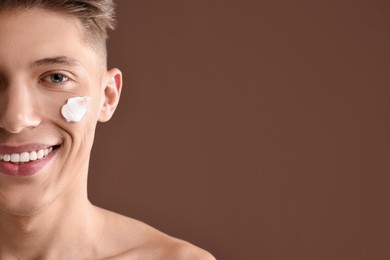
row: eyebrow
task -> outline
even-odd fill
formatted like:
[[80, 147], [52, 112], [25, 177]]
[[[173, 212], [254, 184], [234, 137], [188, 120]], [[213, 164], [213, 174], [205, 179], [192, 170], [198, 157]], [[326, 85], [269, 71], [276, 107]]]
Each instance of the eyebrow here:
[[31, 67], [35, 67], [47, 65], [56, 65], [75, 66], [79, 66], [81, 65], [79, 61], [65, 56], [58, 56], [56, 57], [50, 57], [37, 60], [31, 63]]

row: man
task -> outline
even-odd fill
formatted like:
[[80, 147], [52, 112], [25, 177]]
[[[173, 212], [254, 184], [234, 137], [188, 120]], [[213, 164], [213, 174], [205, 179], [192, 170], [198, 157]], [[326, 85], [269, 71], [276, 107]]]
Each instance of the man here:
[[106, 70], [106, 30], [113, 28], [113, 3], [109, 0], [9, 0], [0, 0], [0, 259], [214, 259], [209, 253], [188, 243], [168, 236], [138, 221], [93, 206], [87, 199], [87, 176], [90, 154], [97, 122], [106, 122], [111, 118], [118, 103], [122, 84], [122, 75], [118, 69]]

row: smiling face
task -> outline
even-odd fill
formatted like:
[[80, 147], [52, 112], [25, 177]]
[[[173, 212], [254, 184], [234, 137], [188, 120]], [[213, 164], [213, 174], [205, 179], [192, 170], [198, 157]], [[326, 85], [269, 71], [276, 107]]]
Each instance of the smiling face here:
[[[70, 16], [37, 8], [27, 10], [0, 12], [0, 211], [18, 215], [31, 215], [41, 210], [55, 200], [60, 198], [64, 201], [86, 195], [87, 171], [97, 121], [107, 121], [112, 115], [118, 102], [121, 86], [121, 72], [115, 69], [106, 72], [104, 54], [85, 40], [83, 28], [79, 20]], [[61, 108], [73, 97], [89, 97], [85, 115], [79, 122], [67, 122], [61, 114]]]

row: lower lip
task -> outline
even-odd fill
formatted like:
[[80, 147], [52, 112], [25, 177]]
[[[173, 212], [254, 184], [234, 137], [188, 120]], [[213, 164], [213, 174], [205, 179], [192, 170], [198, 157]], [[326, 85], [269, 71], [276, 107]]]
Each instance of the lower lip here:
[[7, 175], [14, 176], [31, 176], [39, 172], [42, 168], [46, 166], [56, 153], [58, 149], [56, 149], [42, 159], [28, 162], [27, 163], [19, 164], [15, 164], [10, 162], [0, 161], [0, 173]]

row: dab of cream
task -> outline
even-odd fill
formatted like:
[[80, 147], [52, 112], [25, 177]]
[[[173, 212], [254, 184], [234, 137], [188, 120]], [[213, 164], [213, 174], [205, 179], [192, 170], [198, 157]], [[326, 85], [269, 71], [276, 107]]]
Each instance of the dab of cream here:
[[68, 99], [66, 104], [62, 106], [61, 113], [62, 115], [67, 122], [80, 122], [81, 120], [84, 116], [87, 110], [87, 106], [91, 99], [91, 97], [74, 97]]

